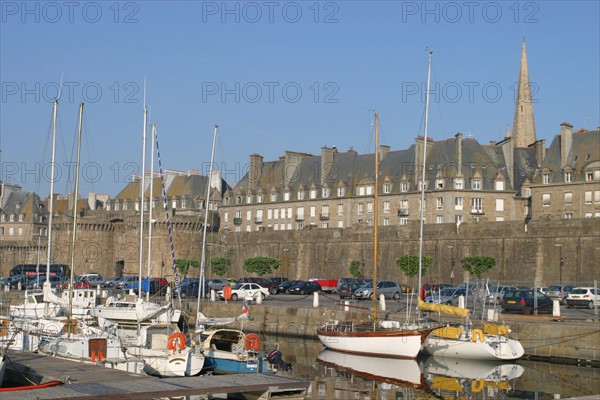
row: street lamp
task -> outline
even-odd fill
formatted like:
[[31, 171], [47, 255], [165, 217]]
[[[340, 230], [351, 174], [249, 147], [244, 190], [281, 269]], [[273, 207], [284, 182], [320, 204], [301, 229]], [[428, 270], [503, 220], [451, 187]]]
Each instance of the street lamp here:
[[454, 269], [455, 263], [453, 251], [453, 246], [449, 245], [450, 246], [446, 246], [451, 250], [451, 272], [450, 276], [451, 286], [454, 287], [453, 281], [454, 279]]
[[564, 262], [562, 255], [562, 244], [554, 244], [556, 245], [554, 246], [559, 248], [559, 282], [562, 286], [563, 279], [562, 281], [562, 273]]

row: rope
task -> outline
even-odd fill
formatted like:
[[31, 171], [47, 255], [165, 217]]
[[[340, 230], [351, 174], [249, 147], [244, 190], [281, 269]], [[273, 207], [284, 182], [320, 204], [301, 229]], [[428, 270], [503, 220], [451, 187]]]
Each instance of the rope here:
[[160, 154], [158, 138], [156, 131], [155, 134], [155, 139], [156, 143], [157, 157], [159, 168], [159, 172], [161, 177], [161, 181], [163, 204], [166, 216], [167, 226], [173, 266], [175, 285], [175, 292], [176, 294], [180, 308], [181, 306], [180, 284], [179, 275], [177, 269], [174, 246], [171, 221], [169, 214], [166, 192], [165, 187], [165, 176], [163, 172], [162, 164]]

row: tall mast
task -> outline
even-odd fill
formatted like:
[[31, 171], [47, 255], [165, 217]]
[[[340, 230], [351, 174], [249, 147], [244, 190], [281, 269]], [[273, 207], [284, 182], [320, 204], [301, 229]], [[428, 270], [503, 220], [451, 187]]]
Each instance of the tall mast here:
[[138, 294], [141, 298], [142, 273], [143, 257], [143, 243], [144, 221], [144, 204], [145, 200], [144, 196], [145, 188], [145, 173], [146, 151], [146, 142], [148, 119], [148, 111], [146, 106], [144, 106], [143, 138], [142, 153], [141, 178], [140, 187], [140, 226], [139, 249], [139, 261]]
[[[50, 267], [52, 260], [52, 224], [53, 220], [54, 198], [53, 194], [54, 192], [55, 170], [55, 158], [56, 136], [57, 115], [58, 109], [58, 99], [55, 99], [53, 107], [52, 128], [52, 138], [51, 161], [50, 184], [49, 207], [48, 230], [47, 257], [46, 277], [50, 277]], [[50, 283], [47, 278], [44, 285], [50, 287]], [[71, 265], [72, 270], [73, 265]]]
[[425, 198], [425, 189], [426, 167], [427, 145], [428, 123], [429, 104], [430, 86], [430, 81], [432, 57], [432, 51], [429, 52], [427, 84], [426, 95], [426, 104], [425, 117], [424, 132], [423, 155], [422, 165], [421, 190], [420, 219], [419, 251], [418, 285], [419, 295], [420, 293], [422, 282], [422, 278], [421, 274], [422, 268], [423, 244], [424, 217], [425, 213], [425, 208], [424, 204]]
[[150, 177], [150, 184], [149, 188], [150, 192], [149, 215], [148, 220], [149, 220], [148, 235], [148, 246], [147, 269], [148, 285], [148, 289], [146, 293], [146, 300], [149, 301], [150, 289], [151, 258], [152, 242], [153, 218], [152, 220], [153, 210], [153, 198], [154, 164], [154, 144], [156, 141], [156, 125], [153, 123], [151, 126], [151, 141], [152, 143], [151, 148]]
[[215, 125], [212, 145], [211, 156], [207, 178], [207, 187], [205, 205], [205, 211], [203, 229], [202, 251], [201, 258], [201, 263], [199, 285], [199, 292], [197, 310], [201, 311], [201, 300], [204, 296], [205, 268], [206, 270], [206, 242], [208, 218], [208, 214], [209, 208], [212, 171], [214, 160], [214, 155], [216, 140], [218, 133], [219, 126]]
[[79, 179], [80, 156], [82, 129], [82, 121], [84, 104], [80, 102], [78, 124], [77, 152], [75, 168], [76, 168], [75, 175], [74, 197], [73, 212], [73, 219], [71, 245], [71, 256], [70, 260], [71, 266], [70, 270], [69, 299], [69, 309], [68, 318], [70, 319], [72, 315], [72, 305], [73, 299], [72, 292], [74, 281], [75, 248], [77, 228], [77, 205], [78, 201]]
[[378, 205], [379, 171], [379, 138], [378, 125], [379, 123], [377, 111], [374, 115], [375, 123], [375, 177], [374, 200], [374, 251], [373, 258], [374, 262], [373, 277], [373, 321], [377, 321], [377, 276], [378, 254]]

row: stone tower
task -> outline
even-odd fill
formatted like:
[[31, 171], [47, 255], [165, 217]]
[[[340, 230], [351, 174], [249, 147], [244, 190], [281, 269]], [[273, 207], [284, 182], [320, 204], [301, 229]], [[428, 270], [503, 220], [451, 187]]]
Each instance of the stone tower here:
[[526, 147], [536, 141], [533, 104], [531, 93], [531, 88], [529, 78], [525, 40], [523, 39], [520, 69], [514, 115], [513, 130], [512, 134], [515, 147]]

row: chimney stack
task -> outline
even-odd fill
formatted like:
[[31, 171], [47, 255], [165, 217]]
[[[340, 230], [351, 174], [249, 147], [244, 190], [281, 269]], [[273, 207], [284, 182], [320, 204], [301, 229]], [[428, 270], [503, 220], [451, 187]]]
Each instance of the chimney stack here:
[[390, 150], [390, 146], [386, 145], [380, 145], [380, 161], [384, 159], [389, 152]]
[[566, 164], [567, 157], [571, 147], [572, 141], [572, 130], [573, 126], [567, 122], [563, 122], [560, 126], [561, 127], [560, 138], [560, 158], [561, 156], [560, 163], [561, 167], [564, 167]]
[[248, 185], [250, 189], [254, 189], [257, 185], [260, 179], [262, 172], [263, 158], [260, 154], [255, 153], [250, 155], [249, 177], [249, 181]]
[[334, 154], [336, 150], [335, 148], [329, 148], [324, 145], [321, 149], [321, 175], [320, 184], [322, 185], [333, 178], [330, 175], [332, 170], [334, 170], [333, 164], [334, 162]]

